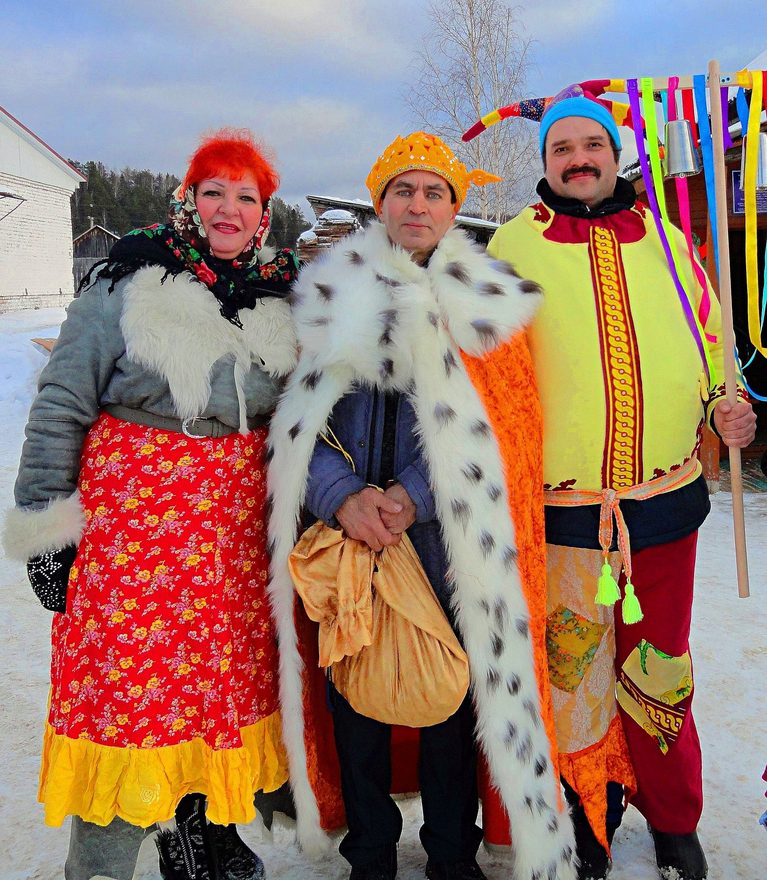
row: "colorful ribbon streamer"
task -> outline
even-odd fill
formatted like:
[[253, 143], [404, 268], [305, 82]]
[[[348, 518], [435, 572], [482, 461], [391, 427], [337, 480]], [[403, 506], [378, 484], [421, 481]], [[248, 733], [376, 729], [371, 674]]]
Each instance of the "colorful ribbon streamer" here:
[[689, 88], [682, 89], [682, 96], [683, 118], [689, 121], [696, 146], [700, 143], [699, 135], [695, 117], [694, 97], [693, 90]]
[[745, 240], [748, 314], [748, 329], [750, 342], [762, 356], [767, 357], [767, 349], [762, 345], [759, 302], [756, 189], [762, 103], [762, 90], [763, 80], [761, 76], [753, 76], [753, 83], [747, 129], [745, 172], [745, 179], [742, 183], [744, 192], [746, 242]]
[[736, 107], [741, 127], [741, 132], [747, 132], [749, 114], [749, 105], [745, 95], [745, 89], [741, 87], [737, 89], [736, 98]]
[[[696, 258], [692, 232], [688, 183], [686, 177], [675, 177], [675, 183], [680, 220], [688, 251], [693, 276], [697, 281], [700, 288], [700, 300], [698, 308], [698, 317], [701, 327], [705, 327], [711, 308], [711, 303], [707, 279], [703, 270]], [[676, 98], [679, 81], [678, 77], [672, 76], [669, 80], [668, 96], [669, 122], [677, 122], [677, 103]], [[713, 343], [717, 342], [717, 337], [706, 332], [706, 339]]]
[[705, 184], [706, 186], [708, 215], [714, 254], [717, 277], [719, 276], [719, 251], [717, 217], [717, 207], [712, 138], [706, 95], [706, 75], [695, 75], [693, 79], [695, 100], [697, 111], [701, 150], [703, 159]]
[[[720, 97], [721, 113], [723, 124], [723, 146], [725, 152], [733, 146], [733, 142], [729, 130], [729, 87], [720, 87]], [[712, 106], [712, 112], [715, 110]]]
[[[677, 269], [678, 262], [675, 258], [673, 241], [670, 236], [670, 223], [666, 214], [664, 223], [665, 203], [659, 154], [657, 147], [657, 128], [653, 98], [652, 79], [642, 78], [642, 96], [644, 117], [647, 130], [647, 140], [652, 150], [650, 158], [653, 168], [651, 173], [648, 156], [640, 126], [635, 127], [635, 138], [641, 168], [646, 185], [647, 196], [669, 267], [687, 322], [697, 346], [709, 380], [717, 380], [699, 322]], [[640, 114], [638, 79], [631, 79], [626, 81], [633, 118], [639, 118]], [[660, 186], [656, 185], [656, 181], [660, 181]]]
[[[754, 361], [758, 352], [755, 348], [747, 361], [741, 368], [739, 359], [735, 360], [741, 372], [740, 373], [744, 385], [749, 394], [760, 400], [767, 400], [767, 398], [762, 397], [752, 390], [745, 379], [744, 372]], [[763, 330], [767, 313], [767, 295], [765, 295], [767, 291], [763, 290], [760, 317], [760, 323]], [[765, 249], [765, 281], [767, 284], [767, 246]]]

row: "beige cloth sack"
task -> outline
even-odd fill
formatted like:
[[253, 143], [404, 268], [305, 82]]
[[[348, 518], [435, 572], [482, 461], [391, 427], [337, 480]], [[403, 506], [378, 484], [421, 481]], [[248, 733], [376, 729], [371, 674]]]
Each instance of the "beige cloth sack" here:
[[398, 544], [376, 553], [363, 542], [346, 537], [343, 532], [318, 522], [304, 534], [289, 557], [289, 569], [308, 616], [319, 624], [319, 665], [330, 668], [334, 685], [358, 713], [387, 724], [422, 727], [438, 724], [454, 714], [467, 694], [469, 683], [468, 660], [438, 601], [406, 533]]

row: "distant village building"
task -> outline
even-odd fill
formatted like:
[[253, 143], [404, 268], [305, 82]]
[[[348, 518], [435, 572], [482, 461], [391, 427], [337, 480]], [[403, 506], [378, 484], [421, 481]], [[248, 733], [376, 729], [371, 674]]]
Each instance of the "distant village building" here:
[[118, 235], [99, 225], [92, 225], [90, 229], [85, 231], [73, 239], [73, 270], [75, 295], [77, 297], [80, 283], [95, 263], [106, 258], [114, 243], [120, 239]]
[[355, 213], [342, 209], [330, 209], [324, 211], [318, 218], [314, 225], [300, 235], [297, 244], [298, 257], [301, 262], [309, 262], [328, 249], [337, 241], [358, 230], [362, 225]]
[[17, 119], [0, 106], [0, 313], [15, 310], [65, 305], [73, 298], [71, 195], [85, 178], [81, 173]]
[[[308, 195], [307, 199], [315, 214], [317, 221], [311, 229], [303, 233], [298, 239], [297, 246], [299, 260], [310, 261], [329, 248], [332, 244], [361, 227], [367, 226], [376, 216], [371, 203], [360, 200], [350, 200], [331, 197]], [[499, 224], [458, 214], [454, 223], [469, 234], [474, 240], [483, 245], [488, 243]]]

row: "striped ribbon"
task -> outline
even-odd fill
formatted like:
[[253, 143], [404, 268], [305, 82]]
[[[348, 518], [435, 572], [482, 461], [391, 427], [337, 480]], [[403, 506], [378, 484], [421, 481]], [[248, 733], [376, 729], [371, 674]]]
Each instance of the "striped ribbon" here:
[[[642, 109], [647, 129], [647, 141], [651, 151], [648, 164], [648, 154], [640, 126], [635, 127], [635, 139], [649, 203], [674, 284], [689, 327], [698, 348], [709, 382], [717, 382], [717, 378], [697, 315], [692, 307], [689, 296], [677, 269], [679, 264], [671, 231], [671, 224], [667, 214], [658, 146], [657, 126], [653, 98], [652, 79], [642, 78]], [[640, 113], [638, 79], [629, 79], [627, 85], [632, 113], [639, 119]]]
[[[675, 184], [681, 224], [687, 246], [692, 272], [692, 277], [696, 278], [701, 291], [698, 309], [698, 320], [704, 328], [711, 310], [711, 300], [706, 276], [695, 256], [695, 250], [692, 235], [692, 230], [688, 184], [687, 179], [683, 177], [676, 177]], [[678, 77], [672, 76], [669, 80], [669, 121], [677, 121], [677, 108], [676, 97], [679, 81]], [[715, 344], [718, 338], [714, 335], [706, 332], [706, 340]]]
[[756, 191], [759, 140], [763, 90], [763, 77], [755, 74], [752, 79], [751, 103], [747, 126], [745, 173], [745, 179], [742, 183], [744, 192], [746, 240], [746, 269], [748, 312], [748, 329], [750, 342], [762, 356], [767, 357], [767, 349], [762, 343], [759, 298]]
[[712, 138], [706, 95], [706, 75], [695, 75], [693, 79], [694, 84], [693, 88], [698, 119], [701, 149], [703, 160], [709, 222], [711, 232], [717, 277], [719, 274], [719, 252], [717, 214], [717, 207]]

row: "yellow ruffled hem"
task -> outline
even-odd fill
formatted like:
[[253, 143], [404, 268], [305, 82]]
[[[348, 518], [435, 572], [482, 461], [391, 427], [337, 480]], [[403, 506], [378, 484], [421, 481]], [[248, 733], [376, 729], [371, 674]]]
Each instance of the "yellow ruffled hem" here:
[[276, 712], [253, 725], [241, 729], [242, 748], [214, 750], [199, 738], [178, 745], [146, 749], [105, 746], [83, 739], [73, 739], [60, 735], [48, 724], [45, 731], [38, 798], [45, 806], [45, 823], [59, 827], [68, 815], [77, 815], [87, 821], [104, 826], [117, 816], [132, 824], [145, 827], [171, 818], [181, 797], [191, 792], [203, 793], [208, 797], [207, 816], [215, 824], [248, 823], [255, 818], [254, 793], [260, 790], [268, 792], [279, 788], [288, 778], [287, 757], [282, 743], [280, 713]]

